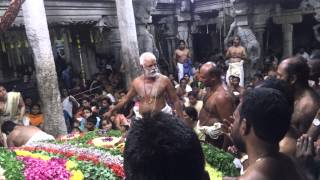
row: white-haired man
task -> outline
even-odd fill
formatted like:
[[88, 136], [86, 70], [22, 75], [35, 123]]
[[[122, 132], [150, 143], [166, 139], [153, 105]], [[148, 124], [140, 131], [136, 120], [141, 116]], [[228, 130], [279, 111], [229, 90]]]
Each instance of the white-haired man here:
[[133, 80], [128, 92], [124, 98], [113, 108], [103, 115], [107, 117], [110, 117], [112, 113], [118, 110], [124, 106], [130, 100], [137, 95], [140, 99], [139, 110], [139, 114], [143, 115], [150, 113], [159, 112], [161, 111], [167, 113], [172, 114], [172, 110], [166, 101], [166, 97], [168, 97], [174, 105], [175, 110], [177, 115], [181, 118], [183, 117], [181, 105], [176, 94], [175, 88], [173, 86], [169, 78], [163, 75], [159, 71], [155, 55], [149, 52], [145, 52], [140, 57], [140, 64], [143, 69], [143, 74]]

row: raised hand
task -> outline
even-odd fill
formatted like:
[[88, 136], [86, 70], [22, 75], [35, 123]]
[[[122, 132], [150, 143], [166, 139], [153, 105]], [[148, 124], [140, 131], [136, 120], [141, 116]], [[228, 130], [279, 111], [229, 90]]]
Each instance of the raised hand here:
[[314, 145], [312, 141], [312, 138], [304, 134], [297, 140], [296, 153], [296, 157], [299, 162], [305, 166], [307, 166], [312, 160], [314, 148]]

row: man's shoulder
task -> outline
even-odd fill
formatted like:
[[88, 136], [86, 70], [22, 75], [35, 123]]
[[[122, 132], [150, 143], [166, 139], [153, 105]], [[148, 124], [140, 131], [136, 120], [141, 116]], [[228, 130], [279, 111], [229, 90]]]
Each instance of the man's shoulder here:
[[291, 159], [288, 157], [284, 155], [280, 155], [278, 158], [278, 156], [273, 158], [266, 158], [260, 161], [255, 163], [252, 167], [249, 167], [247, 171], [243, 177], [245, 177], [242, 179], [262, 179], [269, 180], [280, 178], [289, 179], [287, 178], [294, 179], [300, 179], [300, 175]]
[[220, 101], [231, 100], [232, 98], [232, 96], [229, 90], [228, 92], [228, 89], [222, 88], [224, 89], [220, 89], [220, 90], [215, 92], [215, 96], [214, 96], [216, 101]]
[[159, 78], [161, 81], [167, 81], [165, 82], [169, 81], [170, 83], [170, 79], [166, 76], [162, 74], [161, 75], [160, 73]]
[[310, 90], [306, 90], [296, 102], [296, 106], [298, 106], [298, 108], [302, 108], [303, 109], [308, 108], [306, 109], [314, 107], [315, 108], [319, 108], [318, 106], [320, 105], [319, 101], [320, 99], [319, 97], [313, 89], [308, 89]]

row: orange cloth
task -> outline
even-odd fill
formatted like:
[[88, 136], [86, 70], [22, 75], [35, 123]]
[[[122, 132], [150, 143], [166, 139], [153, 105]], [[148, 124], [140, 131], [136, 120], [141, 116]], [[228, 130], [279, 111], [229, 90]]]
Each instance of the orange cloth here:
[[38, 126], [43, 123], [43, 119], [44, 119], [42, 114], [32, 115], [34, 114], [29, 114], [28, 117], [30, 120], [30, 125], [37, 126]]

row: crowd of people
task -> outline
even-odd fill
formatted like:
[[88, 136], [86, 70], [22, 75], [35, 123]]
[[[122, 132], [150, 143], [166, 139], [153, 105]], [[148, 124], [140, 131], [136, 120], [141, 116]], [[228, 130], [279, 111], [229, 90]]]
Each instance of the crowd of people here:
[[[192, 66], [190, 50], [186, 48], [184, 40], [179, 42], [179, 46], [174, 55], [177, 66], [177, 73], [161, 74], [157, 64], [157, 59], [152, 53], [146, 52], [140, 56], [140, 64], [143, 70], [142, 74], [135, 78], [126, 92], [121, 73], [109, 67], [96, 74], [90, 83], [83, 82], [80, 78], [73, 78], [71, 65], [61, 72], [61, 93], [64, 119], [69, 133], [83, 133], [97, 129], [118, 129], [128, 138], [125, 153], [125, 163], [126, 175], [129, 180], [156, 179], [209, 179], [204, 169], [204, 160], [199, 141], [206, 142], [231, 153], [237, 158], [242, 159], [241, 179], [320, 179], [320, 86], [319, 82], [320, 64], [320, 51], [316, 51], [305, 58], [303, 53], [297, 56], [287, 58], [281, 61], [274, 57], [269, 59], [268, 66], [253, 75], [251, 79], [245, 79], [245, 65], [248, 61], [245, 48], [241, 47], [241, 41], [239, 37], [235, 37], [232, 45], [226, 52], [225, 58], [228, 62], [228, 69], [222, 68], [219, 61], [210, 61], [196, 67]], [[41, 112], [41, 105], [29, 98], [22, 99], [21, 93], [7, 92], [5, 88], [1, 85], [0, 92], [1, 131], [8, 136], [2, 143], [8, 146], [20, 146], [34, 140], [39, 140], [32, 135], [53, 139], [40, 130], [45, 120]]]

